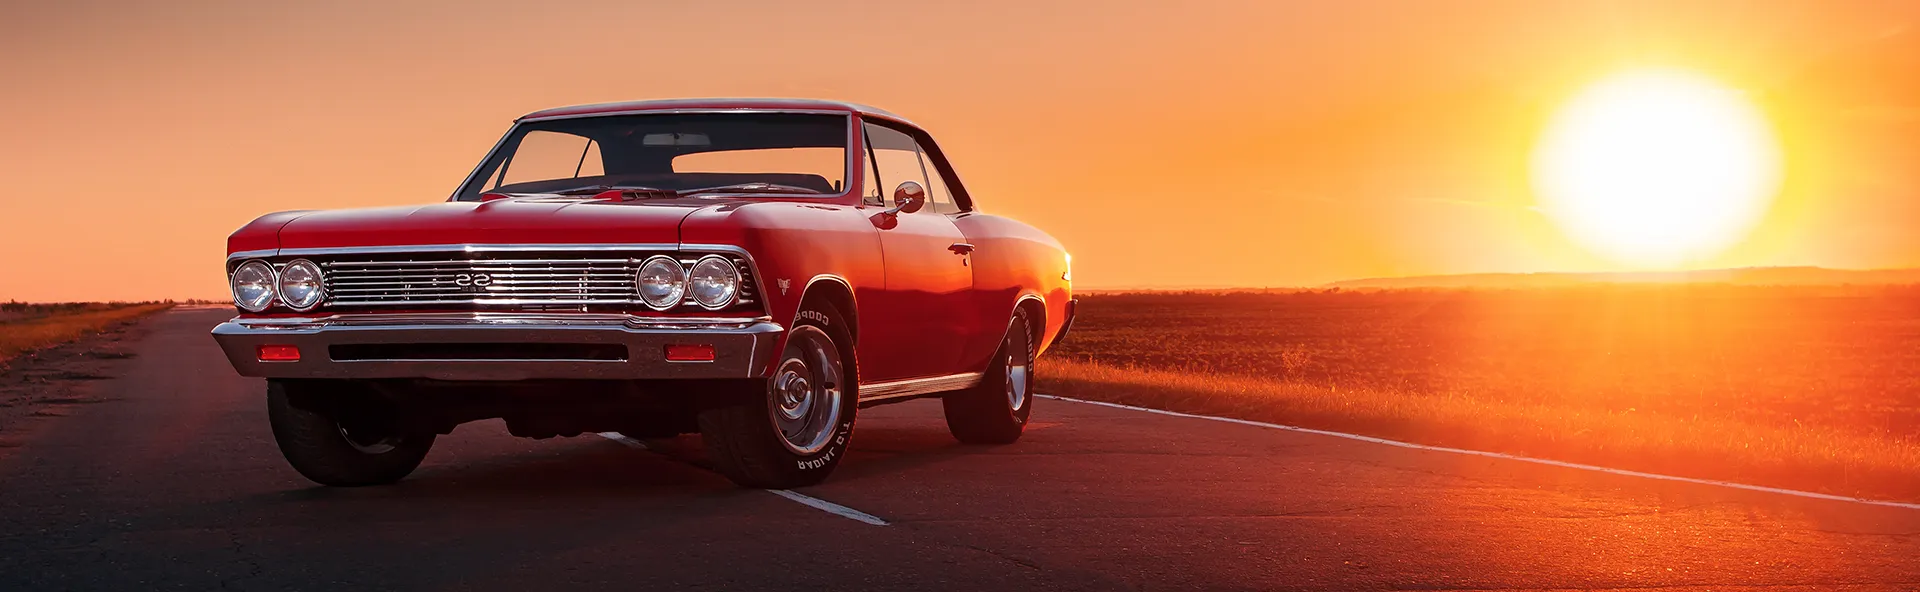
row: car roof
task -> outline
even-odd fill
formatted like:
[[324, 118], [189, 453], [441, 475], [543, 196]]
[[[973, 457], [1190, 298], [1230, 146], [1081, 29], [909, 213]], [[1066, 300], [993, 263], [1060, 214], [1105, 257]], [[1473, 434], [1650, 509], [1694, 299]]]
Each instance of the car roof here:
[[904, 118], [876, 107], [841, 101], [787, 98], [688, 98], [682, 99], [647, 100], [579, 105], [540, 110], [521, 116], [520, 121], [645, 112], [650, 111], [699, 110], [782, 111], [821, 111], [855, 113], [865, 116], [874, 116], [910, 125], [914, 125]]

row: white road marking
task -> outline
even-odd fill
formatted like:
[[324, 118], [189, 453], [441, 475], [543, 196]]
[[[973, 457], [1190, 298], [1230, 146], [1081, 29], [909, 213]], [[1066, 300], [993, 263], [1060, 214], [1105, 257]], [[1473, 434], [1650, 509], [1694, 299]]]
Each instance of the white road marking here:
[[844, 506], [788, 490], [770, 489], [766, 491], [810, 507], [853, 520], [876, 526], [889, 526], [888, 522], [878, 517]]
[[[777, 490], [769, 489], [768, 492], [810, 507], [853, 520], [876, 526], [889, 526], [887, 522], [879, 517], [844, 506], [788, 490]], [[601, 432], [596, 435], [630, 447], [643, 450], [650, 450], [644, 442], [616, 432]]]
[[1037, 397], [1187, 418], [1200, 419], [1334, 437], [1406, 448], [1502, 459], [1618, 475], [1688, 483], [1816, 499], [1889, 507], [1920, 510], [1920, 503], [1900, 502], [1860, 498], [1723, 481], [1658, 474], [1492, 452], [1418, 444], [1361, 435], [1239, 419], [1192, 414], [1114, 403], [1078, 399], [1052, 395], [1036, 394]]

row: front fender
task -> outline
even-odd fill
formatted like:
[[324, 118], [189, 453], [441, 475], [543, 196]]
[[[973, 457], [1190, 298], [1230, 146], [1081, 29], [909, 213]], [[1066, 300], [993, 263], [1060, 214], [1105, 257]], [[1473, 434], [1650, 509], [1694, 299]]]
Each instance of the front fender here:
[[[792, 326], [808, 288], [825, 278], [844, 283], [852, 292], [857, 303], [862, 295], [885, 289], [879, 237], [863, 211], [856, 207], [829, 203], [768, 201], [729, 205], [699, 210], [682, 221], [681, 238], [683, 245], [733, 245], [745, 248], [757, 264], [768, 314], [783, 326]], [[770, 360], [762, 375], [772, 372]], [[859, 316], [858, 308], [844, 313]]]

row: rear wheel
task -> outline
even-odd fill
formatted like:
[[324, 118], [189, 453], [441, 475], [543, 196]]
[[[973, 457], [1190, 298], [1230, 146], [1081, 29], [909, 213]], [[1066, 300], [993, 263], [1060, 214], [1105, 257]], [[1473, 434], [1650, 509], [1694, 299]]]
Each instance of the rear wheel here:
[[407, 476], [420, 464], [436, 439], [434, 433], [409, 430], [398, 410], [349, 385], [268, 380], [268, 413], [273, 435], [283, 456], [296, 471], [315, 483], [331, 486], [360, 486], [392, 483]]
[[857, 375], [850, 339], [841, 314], [830, 305], [804, 308], [790, 332], [771, 379], [755, 382], [748, 392], [730, 394], [701, 412], [698, 423], [707, 449], [717, 471], [741, 486], [775, 489], [812, 485], [825, 479], [839, 463], [849, 443], [857, 408]]
[[1025, 309], [1016, 309], [1000, 348], [979, 384], [973, 388], [948, 394], [943, 399], [946, 420], [951, 434], [961, 442], [977, 444], [1010, 444], [1019, 439], [1030, 416], [1033, 402], [1035, 347], [1031, 320]]

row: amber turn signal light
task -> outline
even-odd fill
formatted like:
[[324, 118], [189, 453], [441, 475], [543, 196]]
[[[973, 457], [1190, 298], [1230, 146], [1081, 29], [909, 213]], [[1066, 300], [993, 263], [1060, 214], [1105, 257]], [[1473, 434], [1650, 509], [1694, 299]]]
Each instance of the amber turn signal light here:
[[715, 347], [710, 344], [670, 344], [665, 346], [665, 356], [667, 361], [686, 362], [709, 362], [715, 360]]
[[301, 354], [297, 346], [289, 345], [260, 345], [257, 351], [257, 360], [264, 362], [298, 362], [301, 358]]

